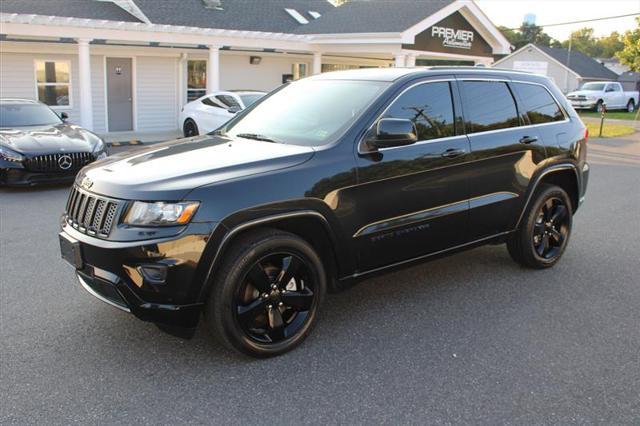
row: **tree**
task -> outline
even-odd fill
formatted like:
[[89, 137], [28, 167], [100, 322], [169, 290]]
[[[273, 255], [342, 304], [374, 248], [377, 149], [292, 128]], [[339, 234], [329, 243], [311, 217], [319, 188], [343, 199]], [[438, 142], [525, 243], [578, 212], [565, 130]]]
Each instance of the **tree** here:
[[598, 57], [605, 58], [613, 58], [617, 52], [623, 50], [624, 46], [622, 39], [622, 37], [618, 32], [614, 31], [608, 36], [602, 37], [597, 40], [597, 44], [600, 51], [598, 53]]
[[558, 42], [554, 40], [542, 30], [544, 29], [534, 24], [523, 22], [519, 29], [515, 30], [503, 26], [497, 27], [514, 47], [516, 50], [530, 43], [542, 45], [546, 46], [550, 46]]
[[582, 28], [578, 30], [571, 32], [570, 39], [563, 42], [562, 45], [565, 48], [569, 48], [570, 44], [573, 50], [579, 51], [591, 57], [599, 57], [598, 53], [597, 41], [593, 34], [594, 34], [594, 30], [591, 28]]
[[616, 54], [623, 64], [628, 65], [632, 71], [640, 72], [640, 17], [636, 18], [637, 26], [638, 27], [633, 30], [626, 31], [622, 39], [624, 46], [624, 48]]

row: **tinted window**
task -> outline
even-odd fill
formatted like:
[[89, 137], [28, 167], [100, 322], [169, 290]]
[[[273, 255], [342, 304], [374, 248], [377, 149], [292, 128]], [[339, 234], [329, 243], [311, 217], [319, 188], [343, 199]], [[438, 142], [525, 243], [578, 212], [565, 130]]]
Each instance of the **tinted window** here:
[[519, 120], [514, 99], [506, 83], [502, 82], [468, 81], [462, 82], [463, 102], [467, 133], [471, 133], [515, 127], [519, 125]]
[[240, 104], [238, 102], [235, 97], [228, 95], [218, 95], [215, 97], [217, 101], [221, 103], [228, 108], [234, 107], [239, 108], [240, 108]]
[[424, 84], [411, 88], [399, 97], [391, 106], [383, 116], [385, 118], [392, 118], [409, 119], [415, 123], [418, 134], [418, 140], [426, 140], [451, 136], [455, 135], [454, 120], [454, 113], [450, 87], [448, 82], [437, 82]]
[[519, 83], [513, 83], [512, 86], [517, 93], [523, 108], [522, 113], [527, 115], [532, 124], [537, 124], [563, 120], [564, 118], [562, 111], [548, 91], [544, 87], [536, 85]]
[[0, 128], [6, 128], [60, 124], [61, 120], [52, 110], [45, 106], [40, 104], [6, 104], [0, 106]]
[[212, 107], [218, 108], [222, 108], [222, 106], [214, 102], [215, 101], [211, 98], [204, 98], [201, 102], [206, 105]]
[[246, 107], [248, 107], [264, 96], [263, 94], [247, 94], [245, 95], [240, 95], [240, 97]]

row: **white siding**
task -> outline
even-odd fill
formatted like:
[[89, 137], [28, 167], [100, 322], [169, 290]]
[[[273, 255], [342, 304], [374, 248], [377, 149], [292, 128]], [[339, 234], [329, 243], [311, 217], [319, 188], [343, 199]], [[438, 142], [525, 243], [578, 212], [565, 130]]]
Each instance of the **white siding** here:
[[[259, 65], [252, 65], [249, 63], [250, 55], [221, 55], [220, 77], [221, 87], [222, 90], [231, 90], [248, 89], [270, 91], [276, 88], [282, 84], [282, 74], [292, 74], [292, 64], [306, 62], [294, 59], [270, 56], [262, 56], [257, 52], [254, 56], [261, 56], [262, 60]], [[307, 69], [310, 73], [310, 65], [308, 64]]]
[[178, 128], [177, 122], [178, 118], [177, 101], [177, 58], [137, 56], [136, 61], [136, 72], [135, 79], [137, 87], [136, 92], [137, 132], [174, 130]]
[[[64, 54], [14, 53], [1, 52], [0, 57], [0, 97], [6, 98], [10, 97], [32, 99], [37, 99], [35, 75], [35, 60], [65, 60], [71, 62], [71, 100], [72, 104], [70, 108], [56, 107], [56, 111], [65, 111], [69, 116], [69, 122], [80, 123], [79, 102], [78, 65], [77, 56]], [[99, 132], [105, 131], [104, 102], [104, 88], [103, 83], [104, 73], [103, 56], [91, 56], [92, 76], [92, 88], [94, 116], [94, 131]]]

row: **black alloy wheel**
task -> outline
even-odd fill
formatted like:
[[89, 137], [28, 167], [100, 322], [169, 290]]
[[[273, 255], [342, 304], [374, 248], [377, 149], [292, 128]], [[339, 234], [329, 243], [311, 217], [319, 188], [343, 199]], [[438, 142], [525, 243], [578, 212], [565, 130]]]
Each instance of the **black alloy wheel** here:
[[234, 302], [237, 320], [244, 333], [250, 338], [259, 343], [277, 343], [295, 335], [299, 332], [310, 312], [315, 306], [315, 294], [313, 290], [314, 284], [309, 268], [302, 259], [293, 253], [283, 252], [268, 255], [255, 263], [247, 274]]
[[263, 358], [278, 355], [293, 349], [306, 338], [315, 323], [326, 289], [326, 276], [321, 259], [307, 241], [293, 234], [273, 229], [265, 229], [251, 232], [238, 238], [227, 251], [213, 282], [208, 302], [205, 309], [205, 318], [213, 334], [226, 346], [251, 356]]
[[571, 234], [573, 210], [571, 200], [565, 190], [558, 186], [542, 183], [532, 198], [523, 215], [517, 230], [509, 235], [507, 239], [507, 248], [513, 260], [525, 267], [540, 269], [552, 267], [560, 260], [567, 246]]
[[183, 128], [183, 132], [185, 137], [189, 137], [198, 136], [199, 134], [198, 128], [196, 124], [193, 120], [189, 119], [187, 119], [184, 124]]
[[557, 197], [553, 197], [548, 199], [540, 208], [533, 229], [533, 233], [532, 242], [537, 255], [546, 260], [553, 260], [560, 252], [569, 233], [569, 208], [564, 204], [563, 200]]

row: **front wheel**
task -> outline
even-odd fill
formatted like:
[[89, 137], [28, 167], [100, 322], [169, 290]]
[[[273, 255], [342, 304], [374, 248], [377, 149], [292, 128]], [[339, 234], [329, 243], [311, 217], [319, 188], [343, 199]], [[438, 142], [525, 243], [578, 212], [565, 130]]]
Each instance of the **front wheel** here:
[[598, 100], [595, 107], [595, 111], [599, 113], [602, 113], [604, 104], [602, 100]]
[[199, 132], [197, 124], [192, 119], [188, 119], [184, 121], [183, 129], [183, 133], [185, 137], [189, 137], [198, 136]]
[[228, 347], [254, 357], [263, 358], [282, 354], [294, 348], [302, 342], [310, 332], [316, 320], [319, 308], [326, 292], [326, 277], [321, 259], [306, 241], [295, 235], [277, 230], [262, 230], [247, 234], [233, 243], [217, 272], [205, 311], [205, 319], [215, 337]]
[[635, 103], [633, 99], [630, 99], [627, 104], [627, 111], [631, 113], [635, 111]]
[[565, 250], [568, 243], [572, 227], [572, 208], [569, 196], [563, 189], [557, 186], [545, 184], [538, 189], [524, 215], [519, 228], [507, 239], [507, 246], [512, 259], [524, 266], [536, 269], [541, 269], [551, 267], [559, 261]]

